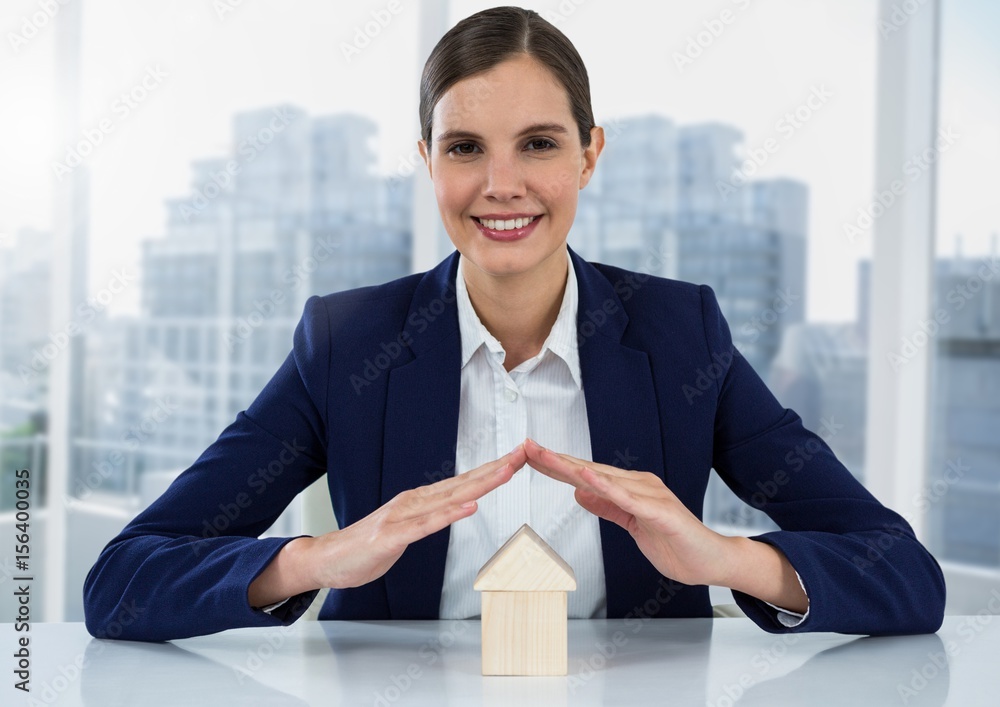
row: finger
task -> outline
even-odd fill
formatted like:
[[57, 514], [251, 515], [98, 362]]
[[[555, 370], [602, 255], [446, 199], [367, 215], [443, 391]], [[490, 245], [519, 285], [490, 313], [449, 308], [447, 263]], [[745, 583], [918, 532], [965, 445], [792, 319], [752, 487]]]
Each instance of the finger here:
[[444, 505], [457, 505], [478, 499], [509, 480], [525, 463], [527, 459], [523, 448], [519, 447], [498, 460], [488, 463], [468, 472], [428, 485], [419, 487], [408, 501], [401, 518], [413, 518], [437, 509]]
[[420, 540], [439, 531], [457, 521], [474, 514], [478, 508], [474, 500], [463, 504], [454, 504], [442, 506], [422, 515], [399, 520], [394, 523], [395, 533], [399, 540], [407, 545]]
[[633, 470], [626, 470], [610, 465], [600, 463], [590, 460], [578, 458], [568, 454], [547, 450], [549, 452], [571, 464], [575, 464], [582, 465], [613, 476], [628, 477], [639, 473]]
[[671, 499], [662, 495], [653, 496], [638, 492], [640, 490], [627, 488], [621, 479], [611, 477], [599, 473], [587, 468], [581, 468], [580, 476], [584, 484], [582, 488], [616, 505], [623, 511], [640, 519], [650, 518], [662, 514], [665, 505], [670, 506]]
[[586, 466], [614, 476], [626, 477], [637, 473], [630, 470], [623, 470], [613, 466], [578, 458], [571, 455], [556, 452], [541, 446], [529, 439], [523, 444], [532, 467], [538, 469], [540, 464], [550, 468], [561, 463], [573, 466]]
[[518, 445], [514, 450], [499, 458], [468, 471], [431, 484], [419, 487], [422, 495], [429, 497], [478, 480], [488, 479], [509, 463], [515, 471], [521, 468], [527, 462], [527, 457], [522, 445]]
[[583, 474], [584, 470], [608, 479], [613, 479], [618, 483], [626, 484], [630, 488], [638, 493], [647, 494], [655, 493], [655, 487], [651, 491], [649, 478], [631, 471], [626, 474], [614, 474], [604, 471], [604, 465], [595, 465], [603, 468], [596, 468], [584, 460], [572, 462], [553, 453], [547, 457], [540, 459], [529, 458], [532, 468], [549, 477], [572, 485], [578, 488], [584, 488], [589, 485]]
[[[655, 500], [677, 501], [676, 497], [658, 476], [650, 473], [622, 470], [618, 468], [577, 459], [569, 455], [560, 455], [556, 454], [551, 465], [545, 466], [529, 458], [532, 466], [548, 476], [571, 484], [578, 488], [592, 488], [585, 471], [610, 483], [615, 483], [637, 497], [643, 497]], [[575, 462], [568, 461], [574, 458]]]
[[[585, 477], [589, 474], [601, 479], [607, 483], [612, 483], [624, 489], [637, 496], [658, 499], [675, 499], [676, 497], [663, 483], [659, 478], [649, 474], [638, 472], [632, 472], [628, 475], [622, 476], [610, 474], [598, 469], [593, 469], [589, 467], [581, 467], [580, 472], [581, 477]], [[585, 468], [588, 474], [583, 474]]]
[[594, 493], [584, 489], [577, 489], [575, 497], [580, 506], [595, 515], [615, 523], [628, 531], [633, 517], [610, 501]]
[[578, 488], [585, 485], [582, 476], [582, 470], [586, 467], [574, 465], [568, 465], [568, 463], [552, 464], [540, 463], [540, 462], [528, 460], [532, 468], [544, 475], [548, 477], [574, 486]]

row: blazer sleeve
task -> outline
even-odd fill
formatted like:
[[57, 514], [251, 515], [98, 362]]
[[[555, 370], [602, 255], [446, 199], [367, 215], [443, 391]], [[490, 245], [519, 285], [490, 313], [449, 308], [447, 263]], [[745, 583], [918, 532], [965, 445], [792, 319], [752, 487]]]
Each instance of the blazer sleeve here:
[[937, 561], [919, 542], [904, 517], [882, 505], [837, 458], [823, 439], [804, 427], [798, 414], [782, 406], [733, 344], [730, 332], [711, 287], [700, 285], [702, 311], [709, 356], [722, 370], [714, 377], [718, 396], [714, 427], [713, 466], [730, 489], [745, 502], [765, 512], [781, 529], [751, 537], [780, 549], [800, 576], [811, 605], [807, 619], [793, 627], [784, 627], [764, 602], [734, 590], [735, 601], [754, 622], [771, 633], [818, 631], [878, 635], [931, 633], [942, 625], [945, 600], [945, 581]]
[[298, 493], [325, 474], [327, 440], [327, 394], [330, 359], [329, 320], [324, 300], [316, 296], [309, 298], [294, 333], [292, 351], [258, 396], [166, 491], [107, 544], [86, 577], [83, 590], [86, 628], [93, 636], [149, 641], [170, 640], [241, 627], [290, 625], [309, 607], [319, 590], [294, 596], [271, 614], [249, 606], [248, 587], [292, 537], [259, 539]]

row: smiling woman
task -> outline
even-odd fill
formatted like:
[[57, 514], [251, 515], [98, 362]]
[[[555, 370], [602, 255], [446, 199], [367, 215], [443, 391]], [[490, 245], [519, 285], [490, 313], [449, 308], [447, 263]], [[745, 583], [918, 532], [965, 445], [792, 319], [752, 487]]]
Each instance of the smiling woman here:
[[[534, 11], [502, 6], [471, 15], [447, 32], [429, 56], [421, 82], [421, 152], [430, 176], [443, 224], [457, 250], [435, 268], [380, 285], [308, 298], [288, 359], [256, 399], [167, 491], [108, 544], [86, 579], [87, 629], [98, 636], [128, 602], [158, 606], [129, 628], [123, 639], [162, 640], [240, 627], [288, 624], [298, 619], [324, 586], [332, 589], [319, 615], [321, 619], [474, 618], [481, 604], [472, 586], [476, 571], [526, 521], [573, 567], [579, 585], [566, 606], [572, 618], [711, 616], [707, 584], [728, 587], [747, 615], [768, 632], [809, 631], [882, 634], [932, 632], [941, 625], [944, 603], [942, 572], [903, 518], [874, 499], [794, 411], [781, 406], [737, 349], [712, 288], [586, 261], [567, 246], [580, 192], [592, 178], [604, 144], [603, 130], [594, 124], [587, 73], [570, 39]], [[712, 468], [742, 500], [768, 514], [781, 529], [752, 538], [722, 536], [701, 523], [705, 491]], [[316, 537], [258, 538], [299, 492], [325, 476], [340, 529]], [[356, 388], [348, 375], [379, 350], [386, 352], [384, 372]], [[268, 487], [248, 494], [248, 468], [269, 470]], [[683, 395], [703, 370], [713, 370], [712, 382], [693, 400]], [[784, 471], [791, 449], [811, 449], [808, 460], [792, 472]], [[208, 524], [224, 510], [225, 534]]]
[[[566, 87], [586, 80], [586, 74], [561, 76], [532, 56], [512, 46], [510, 56], [489, 69], [445, 86], [430, 83], [449, 72], [437, 67], [448, 48], [446, 43], [430, 56], [424, 82], [432, 87], [422, 98], [421, 111], [425, 116], [433, 95], [440, 95], [424, 124], [420, 150], [432, 179], [443, 223], [455, 247], [462, 253], [470, 298], [480, 320], [507, 349], [507, 370], [536, 354], [554, 324], [566, 277], [565, 243], [576, 213], [579, 191], [589, 183], [604, 142], [603, 129], [594, 125], [591, 111], [574, 111]], [[503, 110], [470, 110], [476, 106], [504, 106]], [[496, 58], [504, 58], [494, 47], [490, 53]], [[590, 90], [577, 90], [584, 101]], [[494, 46], [495, 37], [483, 37]]]

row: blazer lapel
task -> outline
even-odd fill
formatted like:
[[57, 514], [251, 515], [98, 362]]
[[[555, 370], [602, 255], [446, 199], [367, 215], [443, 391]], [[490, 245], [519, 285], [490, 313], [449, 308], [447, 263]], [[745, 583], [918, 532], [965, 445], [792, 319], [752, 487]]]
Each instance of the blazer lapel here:
[[[424, 275], [415, 291], [407, 317], [405, 330], [412, 336], [411, 352], [414, 360], [389, 371], [380, 502], [384, 505], [400, 492], [454, 476], [460, 400], [461, 348], [454, 285], [458, 261], [458, 250]], [[391, 618], [438, 619], [449, 536], [448, 527], [410, 545], [384, 577]]]
[[[667, 482], [664, 466], [660, 418], [648, 353], [621, 344], [628, 322], [628, 317], [612, 282], [594, 267], [570, 249], [580, 288], [579, 308], [577, 322], [580, 364], [594, 461], [625, 469], [654, 472]], [[639, 549], [631, 535], [617, 524], [599, 519], [606, 580], [608, 617], [620, 617], [640, 608], [656, 594], [662, 577]]]

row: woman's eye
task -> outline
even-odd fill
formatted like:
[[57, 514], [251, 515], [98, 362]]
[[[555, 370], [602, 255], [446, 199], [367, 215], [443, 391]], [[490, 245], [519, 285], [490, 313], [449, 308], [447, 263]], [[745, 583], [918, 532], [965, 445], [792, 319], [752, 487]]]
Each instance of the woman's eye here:
[[458, 143], [450, 147], [448, 150], [449, 153], [454, 152], [461, 155], [470, 155], [474, 153], [470, 151], [463, 151], [462, 147], [463, 148], [475, 148], [474, 144], [465, 142], [467, 143]]
[[538, 150], [537, 146], [541, 144], [541, 149], [547, 149], [553, 147], [555, 147], [555, 143], [548, 139], [535, 139], [530, 141], [529, 145], [536, 147], [532, 148]]

